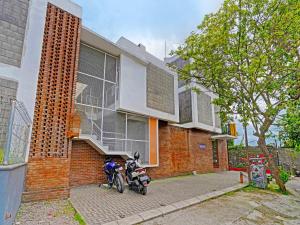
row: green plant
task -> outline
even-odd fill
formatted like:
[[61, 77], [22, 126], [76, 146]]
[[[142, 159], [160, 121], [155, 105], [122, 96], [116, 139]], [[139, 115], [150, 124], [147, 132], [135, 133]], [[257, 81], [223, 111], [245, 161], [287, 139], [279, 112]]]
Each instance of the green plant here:
[[245, 168], [246, 167], [246, 163], [240, 163], [236, 165], [236, 168]]
[[281, 181], [282, 179], [282, 182], [286, 183], [289, 179], [290, 175], [286, 170], [282, 169], [280, 169], [280, 176], [279, 174]]
[[74, 216], [74, 219], [81, 225], [86, 225], [85, 221], [83, 219], [80, 214], [76, 213]]
[[4, 159], [4, 150], [0, 148], [0, 164], [2, 164]]

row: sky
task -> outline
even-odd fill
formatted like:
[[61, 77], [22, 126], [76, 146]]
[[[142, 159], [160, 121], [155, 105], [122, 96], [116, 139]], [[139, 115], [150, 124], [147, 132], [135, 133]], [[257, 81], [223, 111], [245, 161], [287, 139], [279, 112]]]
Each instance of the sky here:
[[[123, 36], [137, 44], [141, 43], [146, 46], [146, 50], [162, 60], [165, 56], [165, 51], [167, 54], [172, 50], [176, 49], [193, 30], [194, 32], [203, 19], [205, 15], [217, 11], [223, 2], [223, 0], [72, 0], [83, 8], [83, 25], [91, 29], [101, 35], [115, 42], [122, 36]], [[248, 125], [248, 133], [249, 145], [256, 145], [256, 139], [253, 135], [253, 128]], [[242, 125], [237, 123], [237, 128], [239, 136], [235, 143], [241, 143], [244, 138]], [[167, 50], [165, 50], [165, 42]]]
[[72, 0], [83, 8], [83, 25], [89, 28], [114, 42], [116, 42], [122, 35], [137, 44], [141, 43], [146, 46], [147, 51], [161, 59], [165, 58], [165, 42], [167, 49], [167, 57], [170, 50], [175, 49], [179, 44], [184, 42], [185, 38], [200, 24], [206, 14], [217, 11], [224, 0]]

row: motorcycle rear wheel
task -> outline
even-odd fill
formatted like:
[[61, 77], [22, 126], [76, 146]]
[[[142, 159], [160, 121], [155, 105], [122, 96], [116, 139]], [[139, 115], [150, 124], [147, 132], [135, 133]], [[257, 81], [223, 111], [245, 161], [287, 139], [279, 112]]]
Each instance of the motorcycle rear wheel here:
[[115, 182], [117, 189], [119, 193], [123, 193], [125, 188], [124, 185], [124, 181], [122, 175], [119, 173], [118, 173], [115, 178]]
[[142, 195], [146, 195], [147, 193], [147, 187], [143, 187], [141, 191]]

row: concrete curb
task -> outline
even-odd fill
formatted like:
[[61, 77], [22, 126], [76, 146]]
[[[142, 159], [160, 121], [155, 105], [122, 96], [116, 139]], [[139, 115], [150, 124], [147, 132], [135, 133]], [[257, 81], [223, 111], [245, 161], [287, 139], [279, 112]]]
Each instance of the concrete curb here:
[[197, 196], [193, 198], [173, 203], [169, 205], [150, 210], [134, 215], [121, 219], [107, 223], [103, 224], [106, 225], [133, 225], [137, 224], [156, 218], [160, 216], [166, 215], [173, 212], [192, 206], [206, 201], [212, 199], [219, 197], [226, 194], [227, 193], [239, 190], [247, 186], [249, 184], [239, 184], [234, 186], [217, 191], [215, 191], [202, 195]]

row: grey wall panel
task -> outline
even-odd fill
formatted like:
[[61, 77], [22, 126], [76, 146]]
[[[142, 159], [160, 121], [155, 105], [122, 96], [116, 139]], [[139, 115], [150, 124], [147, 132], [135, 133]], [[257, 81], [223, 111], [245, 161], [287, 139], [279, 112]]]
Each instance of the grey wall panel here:
[[184, 91], [180, 93], [179, 94], [179, 113], [180, 123], [185, 123], [192, 122], [192, 106], [191, 89]]
[[174, 77], [163, 70], [158, 68], [151, 64], [147, 66], [147, 107], [155, 109], [164, 112], [172, 114], [175, 114], [175, 110], [174, 87]]
[[198, 117], [198, 122], [203, 123], [207, 125], [213, 126], [213, 119], [212, 110], [211, 97], [208, 95], [202, 92], [198, 94], [197, 95], [197, 99]]
[[0, 62], [3, 63], [15, 66], [20, 67], [21, 63], [23, 49], [23, 45], [25, 34], [26, 25], [28, 13], [29, 1], [27, 0], [0, 0]]
[[215, 118], [215, 127], [220, 128], [221, 128], [221, 121], [219, 111], [220, 111], [220, 107], [215, 105], [214, 104]]

